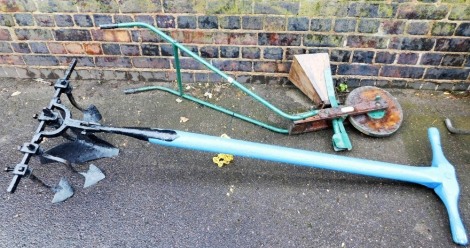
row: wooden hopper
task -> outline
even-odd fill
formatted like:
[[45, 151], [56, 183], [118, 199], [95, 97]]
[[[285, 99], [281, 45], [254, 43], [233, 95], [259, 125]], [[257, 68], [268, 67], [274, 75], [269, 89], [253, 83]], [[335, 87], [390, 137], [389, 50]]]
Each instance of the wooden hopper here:
[[315, 54], [295, 55], [289, 74], [288, 79], [293, 83], [308, 97], [314, 102], [316, 106], [329, 105], [328, 95], [327, 91], [326, 82], [324, 74], [326, 69], [331, 73], [330, 66], [329, 57], [327, 53], [319, 53]]

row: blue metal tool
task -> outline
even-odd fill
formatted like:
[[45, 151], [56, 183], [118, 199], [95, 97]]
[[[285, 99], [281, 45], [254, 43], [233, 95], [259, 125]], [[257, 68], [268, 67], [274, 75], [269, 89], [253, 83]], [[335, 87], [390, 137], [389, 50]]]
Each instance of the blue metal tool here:
[[[40, 125], [31, 142], [25, 144], [21, 150], [24, 154], [23, 160], [13, 168], [5, 169], [13, 174], [13, 178], [7, 191], [13, 193], [22, 177], [27, 176], [41, 183], [41, 181], [33, 175], [28, 163], [32, 156], [37, 156], [69, 165], [74, 161], [79, 162], [85, 162], [104, 157], [117, 156], [117, 151], [110, 144], [96, 138], [92, 133], [107, 133], [124, 135], [159, 145], [218, 153], [225, 153], [252, 158], [297, 165], [396, 180], [419, 184], [433, 189], [443, 202], [447, 210], [453, 239], [455, 243], [462, 245], [468, 244], [467, 235], [458, 209], [459, 193], [459, 186], [455, 169], [448, 161], [443, 154], [438, 130], [431, 127], [428, 132], [433, 154], [432, 166], [425, 166], [417, 167], [341, 156], [246, 141], [218, 137], [181, 131], [150, 128], [124, 128], [105, 126], [99, 123], [99, 119], [91, 116], [101, 116], [96, 108], [86, 114], [86, 118], [82, 120], [73, 119], [71, 112], [62, 102], [60, 96], [65, 93], [72, 100], [72, 88], [68, 80], [59, 80], [55, 87], [55, 93], [48, 106], [39, 117]], [[79, 134], [73, 142], [81, 144], [72, 145], [62, 144], [46, 152], [42, 151], [40, 144], [45, 137], [50, 138], [64, 135], [67, 130], [72, 130]], [[64, 178], [57, 188], [52, 188], [57, 193], [54, 202], [62, 201], [73, 195], [73, 190]], [[85, 175], [85, 186], [90, 186], [90, 179], [94, 183], [104, 178], [104, 176], [93, 177]], [[96, 175], [97, 167], [93, 166], [87, 173]], [[74, 63], [69, 70], [69, 74], [73, 69]]]

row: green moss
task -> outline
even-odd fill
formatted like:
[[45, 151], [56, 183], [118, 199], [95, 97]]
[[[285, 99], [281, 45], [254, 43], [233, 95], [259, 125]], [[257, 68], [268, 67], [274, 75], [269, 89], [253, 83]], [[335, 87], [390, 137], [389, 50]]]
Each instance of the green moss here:
[[396, 5], [388, 4], [379, 4], [379, 6], [378, 13], [379, 17], [383, 17], [388, 18], [393, 17], [395, 14], [396, 9]]
[[470, 4], [466, 4], [468, 5], [457, 5], [453, 6], [450, 14], [449, 17], [450, 20], [470, 20]]
[[230, 0], [207, 0], [207, 3], [206, 14], [248, 14], [252, 13], [252, 5], [251, 1], [247, 0], [236, 1]]

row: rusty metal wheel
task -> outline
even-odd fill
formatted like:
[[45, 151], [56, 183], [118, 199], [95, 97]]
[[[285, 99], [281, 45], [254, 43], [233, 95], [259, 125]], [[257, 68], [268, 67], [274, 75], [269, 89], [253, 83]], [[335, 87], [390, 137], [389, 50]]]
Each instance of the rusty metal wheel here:
[[349, 120], [352, 125], [361, 132], [370, 136], [381, 137], [389, 136], [398, 130], [401, 125], [403, 118], [402, 108], [396, 99], [388, 92], [380, 88], [369, 86], [365, 86], [354, 89], [347, 97], [345, 103], [350, 106], [356, 104], [366, 101], [373, 101], [379, 97], [387, 102], [388, 106], [386, 109], [353, 116], [349, 116]]

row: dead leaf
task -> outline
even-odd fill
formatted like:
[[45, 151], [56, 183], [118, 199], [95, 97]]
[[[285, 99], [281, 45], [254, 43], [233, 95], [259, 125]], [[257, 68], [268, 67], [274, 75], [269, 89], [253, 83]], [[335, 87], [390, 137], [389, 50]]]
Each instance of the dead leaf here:
[[212, 97], [212, 93], [208, 92], [206, 92], [205, 91], [204, 96], [209, 98], [210, 100]]
[[176, 101], [177, 103], [181, 103], [183, 100], [179, 98], [177, 98]]
[[16, 91], [10, 95], [13, 97], [14, 96], [17, 96], [21, 94], [21, 92], [20, 91]]
[[180, 123], [184, 123], [188, 121], [189, 121], [189, 119], [185, 117], [180, 117]]

